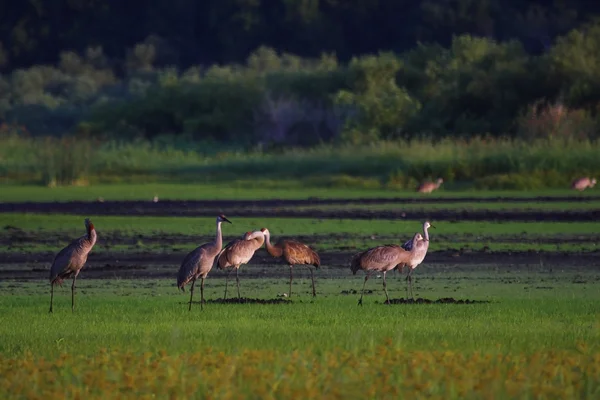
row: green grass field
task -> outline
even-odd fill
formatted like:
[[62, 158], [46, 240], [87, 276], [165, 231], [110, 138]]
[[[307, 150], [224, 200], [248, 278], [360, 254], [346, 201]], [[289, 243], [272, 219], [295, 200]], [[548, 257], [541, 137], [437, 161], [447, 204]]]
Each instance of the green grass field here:
[[[63, 351], [90, 355], [103, 348], [154, 352], [165, 350], [172, 354], [200, 351], [207, 346], [219, 351], [238, 353], [246, 349], [257, 350], [266, 349], [283, 352], [298, 349], [311, 349], [320, 353], [339, 347], [355, 354], [370, 350], [390, 337], [398, 347], [428, 351], [438, 350], [495, 352], [516, 354], [552, 349], [572, 350], [579, 340], [598, 347], [600, 336], [597, 304], [600, 299], [600, 284], [592, 274], [584, 275], [585, 284], [572, 283], [576, 274], [558, 273], [546, 277], [545, 286], [552, 286], [552, 290], [534, 290], [536, 278], [533, 274], [524, 274], [518, 283], [505, 283], [501, 274], [488, 280], [476, 273], [427, 275], [423, 278], [415, 274], [419, 294], [430, 298], [449, 297], [490, 300], [489, 304], [454, 305], [383, 305], [384, 296], [380, 279], [369, 280], [367, 287], [375, 292], [366, 296], [362, 307], [357, 306], [358, 294], [340, 295], [341, 290], [361, 289], [363, 275], [344, 279], [322, 279], [317, 282], [319, 294], [315, 301], [308, 294], [309, 280], [301, 279], [296, 284], [300, 293], [288, 304], [259, 305], [207, 304], [202, 312], [196, 303], [188, 313], [186, 302], [190, 294], [177, 293], [174, 280], [79, 280], [76, 313], [72, 314], [70, 308], [70, 284], [55, 292], [55, 314], [48, 314], [49, 284], [2, 283], [0, 301], [5, 312], [0, 318], [0, 352], [6, 356], [18, 356], [28, 351], [45, 356], [57, 356]], [[269, 299], [287, 288], [286, 272], [282, 269], [282, 279], [265, 282], [259, 279], [244, 279], [241, 283], [242, 295]], [[206, 298], [211, 299], [222, 297], [223, 279], [207, 279]], [[405, 296], [405, 282], [390, 275], [388, 284], [391, 298]]]
[[[588, 197], [598, 195], [592, 190], [578, 193], [565, 189], [552, 189], [528, 191], [507, 190], [503, 191], [478, 191], [472, 190], [462, 191], [440, 191], [425, 195], [416, 193], [411, 190], [355, 188], [341, 188], [307, 187], [278, 181], [271, 185], [254, 187], [238, 182], [229, 182], [221, 184], [170, 184], [166, 183], [138, 184], [102, 184], [87, 186], [72, 186], [53, 188], [36, 185], [20, 185], [8, 184], [0, 185], [0, 201], [7, 202], [41, 201], [45, 202], [56, 201], [96, 201], [100, 197], [107, 201], [112, 200], [151, 200], [155, 195], [164, 200], [212, 200], [227, 199], [246, 200], [269, 199], [307, 199], [312, 197], [321, 198], [387, 198], [404, 197], [413, 198], [417, 197], [428, 198], [484, 197], [515, 197], [554, 196], [571, 196]], [[576, 205], [585, 204], [577, 202]]]
[[[365, 275], [352, 276], [343, 259], [316, 272], [318, 297], [311, 298], [308, 271], [296, 269], [292, 301], [281, 304], [206, 304], [202, 311], [197, 301], [188, 313], [189, 292], [176, 292], [175, 277], [180, 257], [158, 267], [173, 273], [168, 279], [120, 278], [116, 267], [113, 279], [90, 279], [95, 255], [143, 254], [147, 263], [156, 254], [184, 254], [214, 235], [214, 217], [91, 216], [100, 238], [77, 284], [77, 310], [71, 314], [70, 280], [55, 290], [55, 313], [48, 314], [50, 286], [46, 275], [53, 255], [72, 238], [84, 234], [83, 215], [0, 213], [0, 255], [44, 252], [50, 256], [18, 264], [0, 263], [0, 272], [39, 274], [34, 279], [0, 279], [0, 391], [0, 398], [65, 398], [66, 385], [74, 398], [288, 398], [372, 398], [497, 399], [596, 398], [600, 397], [600, 281], [592, 258], [597, 251], [600, 222], [475, 222], [433, 221], [431, 251], [453, 248], [488, 249], [495, 251], [547, 251], [552, 262], [552, 251], [587, 254], [587, 258], [546, 265], [533, 255], [529, 264], [515, 264], [508, 252], [497, 258], [491, 253], [483, 265], [461, 264], [460, 258], [424, 263], [414, 272], [416, 298], [451, 298], [490, 301], [478, 304], [384, 304], [381, 275], [368, 280], [363, 307], [356, 305]], [[234, 225], [224, 225], [225, 240], [267, 226], [274, 237], [299, 236], [324, 254], [342, 250], [347, 254], [378, 244], [403, 242], [422, 227], [418, 221], [287, 218], [246, 218], [228, 214]], [[235, 190], [220, 192], [215, 185], [124, 185], [57, 188], [4, 185], [0, 195], [2, 201], [94, 200], [98, 195], [108, 199], [143, 199], [168, 192], [172, 198], [276, 198], [400, 196], [396, 191], [338, 190]], [[288, 291], [288, 268], [279, 260], [271, 264], [241, 267], [241, 296], [273, 300]], [[519, 203], [440, 203], [434, 207], [481, 209], [594, 209], [589, 202], [537, 203], [526, 201]], [[215, 272], [207, 278], [205, 296], [209, 301], [223, 297], [224, 276]], [[387, 280], [392, 299], [406, 297], [404, 275], [389, 273]], [[523, 197], [572, 194], [564, 191], [518, 193]], [[508, 192], [475, 192], [476, 197], [516, 195]], [[374, 206], [372, 210], [394, 210], [400, 205], [392, 203]], [[464, 196], [467, 192], [439, 192], [433, 196]], [[266, 268], [274, 272], [266, 278], [255, 277]], [[235, 293], [235, 280], [230, 281], [231, 296]], [[198, 285], [194, 300], [201, 299]]]
[[[237, 237], [250, 230], [256, 230], [266, 227], [274, 234], [296, 235], [351, 234], [364, 236], [377, 235], [407, 237], [422, 229], [422, 223], [415, 221], [402, 221], [378, 219], [370, 220], [297, 218], [252, 218], [229, 216], [233, 224], [223, 226], [223, 235], [229, 237]], [[527, 235], [598, 234], [600, 230], [600, 221], [570, 223], [566, 222], [502, 222], [480, 221], [455, 222], [443, 221], [437, 222], [433, 221], [436, 230], [431, 230], [431, 234], [469, 236], [476, 240], [478, 235], [519, 235], [526, 239]], [[117, 231], [122, 234], [162, 234], [215, 235], [215, 217], [147, 217], [100, 216], [92, 218], [98, 233]], [[2, 213], [0, 217], [1, 226], [10, 225], [26, 231], [53, 232], [66, 232], [75, 235], [80, 235], [84, 233], [83, 221], [86, 216], [55, 214], [48, 215], [29, 213]]]
[[[369, 283], [374, 293], [366, 296], [363, 307], [356, 306], [357, 295], [340, 295], [340, 288], [360, 288], [362, 277], [318, 282], [320, 296], [315, 301], [303, 294], [291, 304], [265, 305], [230, 305], [208, 304], [201, 311], [196, 303], [189, 313], [186, 305], [187, 295], [174, 293], [175, 287], [161, 281], [80, 280], [76, 313], [71, 314], [68, 287], [57, 291], [54, 314], [48, 314], [48, 284], [33, 284], [1, 284], [0, 350], [4, 380], [0, 392], [8, 399], [16, 393], [27, 395], [36, 386], [58, 399], [67, 383], [76, 392], [98, 398], [120, 390], [126, 398], [149, 393], [177, 396], [194, 396], [195, 390], [221, 390], [227, 399], [233, 395], [252, 397], [263, 391], [266, 398], [295, 394], [310, 397], [320, 396], [341, 384], [336, 397], [357, 398], [367, 390], [379, 399], [404, 394], [419, 398], [478, 398], [492, 395], [496, 398], [540, 398], [549, 389], [556, 395], [593, 399], [600, 391], [600, 382], [597, 368], [600, 325], [598, 321], [600, 282], [572, 283], [574, 276], [568, 273], [546, 278], [547, 291], [531, 287], [540, 276], [524, 276], [519, 283], [503, 283], [499, 279], [475, 280], [451, 275], [441, 279], [420, 279], [420, 285], [433, 295], [458, 294], [493, 301], [487, 304], [452, 305], [384, 305], [379, 279]], [[245, 281], [243, 289], [259, 296], [272, 296], [273, 287], [284, 282]], [[221, 297], [223, 287], [210, 278], [207, 282], [207, 298]], [[403, 280], [390, 280], [391, 298], [403, 296]], [[372, 384], [382, 372], [390, 375], [387, 384]], [[17, 384], [22, 375], [29, 374], [29, 387]], [[522, 377], [511, 384], [505, 379], [513, 374]], [[351, 384], [356, 378], [365, 380], [358, 388]], [[540, 374], [546, 376], [547, 383], [540, 384]], [[195, 369], [194, 378], [184, 371]]]

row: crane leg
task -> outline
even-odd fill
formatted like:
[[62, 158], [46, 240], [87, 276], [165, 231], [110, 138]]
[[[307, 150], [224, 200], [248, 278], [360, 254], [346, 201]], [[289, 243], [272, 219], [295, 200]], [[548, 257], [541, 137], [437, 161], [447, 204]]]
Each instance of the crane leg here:
[[196, 278], [194, 278], [192, 282], [192, 285], [190, 289], [190, 298], [188, 311], [191, 311], [191, 308], [193, 296], [194, 288], [196, 280]]
[[413, 269], [411, 268], [410, 268], [408, 273], [406, 279], [408, 283], [407, 288], [407, 298], [408, 300], [409, 292], [410, 290], [410, 295], [413, 300], [414, 300], [414, 297], [412, 285], [412, 273]]
[[203, 309], [204, 297], [204, 283], [205, 279], [203, 276], [201, 279], [201, 310]]
[[239, 268], [236, 268], [236, 279], [238, 295], [238, 299], [242, 298], [241, 297], [240, 293], [239, 280]]
[[53, 313], [53, 295], [54, 283], [51, 283], [51, 295], [50, 308], [49, 313]]
[[289, 266], [290, 270], [290, 274], [289, 289], [289, 297], [291, 298], [292, 293], [292, 289], [293, 273], [293, 266], [291, 265]]
[[368, 273], [365, 277], [362, 290], [361, 292], [361, 296], [358, 302], [358, 305], [362, 306], [362, 301], [366, 284], [367, 281], [369, 277], [369, 275]]
[[72, 312], [74, 312], [75, 306], [75, 298], [76, 280], [76, 276], [77, 276], [76, 274], [73, 278], [72, 287], [71, 286], [72, 292]]
[[316, 293], [314, 277], [314, 272], [312, 268], [311, 267], [307, 267], [309, 270], [311, 274], [312, 287], [312, 291], [313, 297], [316, 297]]
[[225, 287], [224, 300], [226, 300], [227, 296], [228, 282], [230, 275], [232, 271], [231, 269], [227, 274], [226, 277], [226, 283]]
[[384, 271], [383, 274], [383, 286], [386, 297], [386, 304], [391, 304], [390, 301], [389, 296], [387, 291], [386, 276], [386, 271]]

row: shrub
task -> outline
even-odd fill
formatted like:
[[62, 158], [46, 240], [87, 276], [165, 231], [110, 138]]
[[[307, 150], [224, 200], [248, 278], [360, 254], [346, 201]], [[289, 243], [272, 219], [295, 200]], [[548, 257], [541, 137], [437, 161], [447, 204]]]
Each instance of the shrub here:
[[594, 121], [585, 110], [576, 110], [570, 109], [559, 102], [552, 104], [542, 101], [537, 101], [528, 107], [527, 112], [518, 118], [517, 122], [518, 128], [518, 135], [525, 140], [546, 139], [576, 139], [581, 140], [595, 136], [595, 125]]
[[370, 141], [377, 139], [389, 139], [398, 138], [404, 135], [403, 129], [410, 118], [414, 116], [421, 107], [419, 102], [410, 97], [406, 90], [397, 86], [396, 81], [396, 75], [402, 66], [400, 60], [391, 53], [382, 53], [377, 56], [367, 56], [363, 58], [354, 58], [350, 63], [349, 69], [350, 89], [338, 91], [335, 97], [335, 104], [342, 109], [350, 110], [343, 138], [350, 142]]

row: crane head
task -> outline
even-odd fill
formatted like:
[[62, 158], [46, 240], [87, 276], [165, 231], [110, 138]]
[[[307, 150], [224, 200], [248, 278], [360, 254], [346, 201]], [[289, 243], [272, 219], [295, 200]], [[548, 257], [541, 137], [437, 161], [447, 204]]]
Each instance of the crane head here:
[[439, 184], [443, 183], [443, 179], [442, 178], [438, 178], [437, 181], [438, 185]]
[[93, 224], [89, 218], [85, 218], [84, 222], [85, 224], [86, 230], [89, 232], [94, 229], [95, 229]]
[[267, 228], [263, 228], [262, 227], [261, 232], [266, 235], [271, 233], [269, 231]]
[[595, 178], [592, 178], [591, 181], [591, 186], [593, 187], [597, 182]]
[[253, 232], [249, 231], [247, 232], [243, 235], [243, 239], [246, 240], [250, 240], [250, 235], [251, 237], [252, 233]]
[[429, 221], [425, 221], [424, 224], [424, 229], [427, 229], [431, 227], [431, 228], [435, 228], [436, 227], [432, 225]]
[[233, 223], [227, 219], [224, 214], [219, 214], [217, 218], [217, 222], [227, 222], [231, 224]]

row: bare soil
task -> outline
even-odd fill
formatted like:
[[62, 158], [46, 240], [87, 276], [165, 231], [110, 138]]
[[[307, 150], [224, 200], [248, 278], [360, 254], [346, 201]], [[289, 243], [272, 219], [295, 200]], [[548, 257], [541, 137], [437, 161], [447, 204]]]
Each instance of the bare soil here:
[[[600, 271], [600, 252], [573, 253], [569, 252], [497, 252], [444, 250], [430, 252], [419, 269], [429, 273], [460, 272], [504, 272], [508, 274], [522, 271], [549, 272], [565, 270], [576, 271]], [[98, 253], [92, 252], [79, 277], [99, 279], [158, 279], [173, 279], [186, 252], [168, 253], [116, 253], [112, 252]], [[0, 253], [0, 280], [46, 280], [50, 265], [54, 257], [54, 251], [41, 253]], [[240, 274], [243, 278], [284, 278], [289, 276], [289, 268], [281, 262], [270, 257], [263, 248], [256, 252], [250, 263], [241, 267]], [[332, 278], [350, 276], [349, 263], [354, 251], [345, 252], [321, 252], [322, 267], [314, 276]], [[295, 266], [294, 275], [309, 275], [307, 267]], [[209, 277], [224, 278], [227, 273], [214, 268]]]
[[167, 216], [191, 217], [212, 216], [220, 212], [241, 217], [270, 217], [332, 219], [394, 219], [417, 220], [430, 219], [452, 221], [588, 221], [600, 218], [600, 209], [582, 210], [537, 211], [525, 210], [406, 210], [304, 210], [282, 209], [280, 207], [295, 207], [305, 205], [319, 205], [378, 204], [394, 202], [401, 204], [424, 204], [477, 201], [494, 202], [506, 201], [525, 202], [545, 202], [568, 201], [572, 202], [591, 201], [600, 199], [595, 197], [570, 196], [564, 197], [514, 198], [501, 197], [483, 198], [461, 198], [447, 199], [420, 197], [416, 198], [378, 199], [324, 199], [235, 201], [231, 200], [209, 201], [173, 201], [169, 200], [156, 202], [144, 201], [66, 202], [42, 202], [0, 203], [0, 212], [24, 212], [74, 214], [80, 215]]

